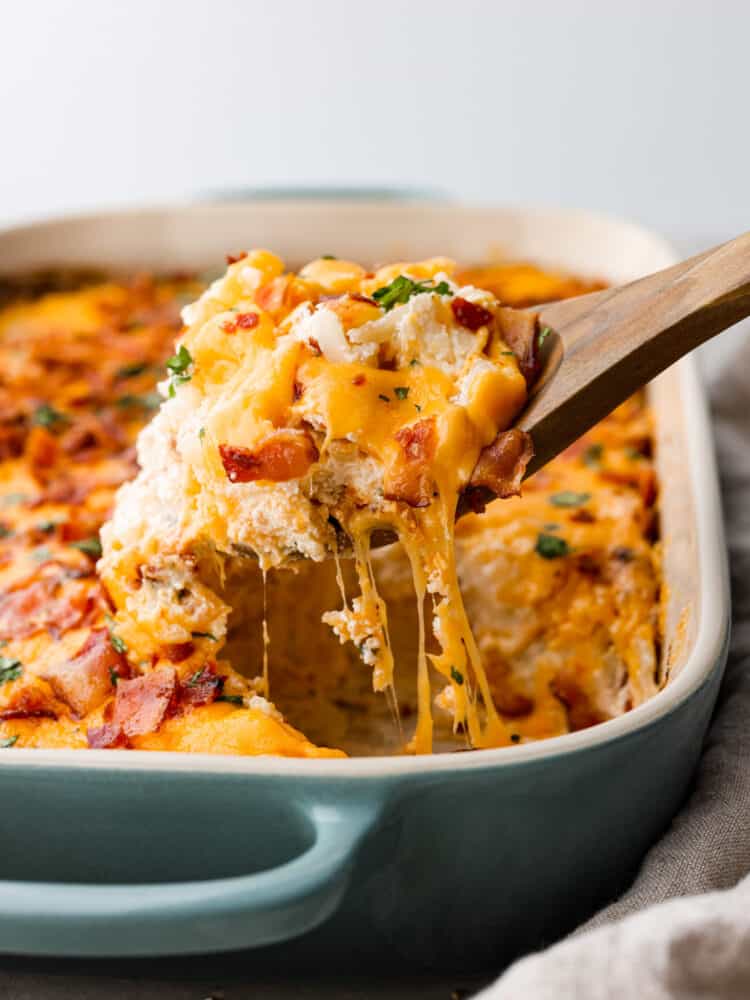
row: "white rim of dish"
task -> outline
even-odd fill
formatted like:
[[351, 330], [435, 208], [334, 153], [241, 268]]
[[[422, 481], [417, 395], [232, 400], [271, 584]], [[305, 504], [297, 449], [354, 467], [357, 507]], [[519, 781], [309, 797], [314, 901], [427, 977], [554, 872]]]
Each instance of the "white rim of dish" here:
[[[729, 580], [715, 456], [706, 402], [694, 358], [690, 355], [678, 363], [691, 481], [698, 532], [698, 555], [700, 571], [700, 607], [698, 631], [690, 655], [678, 675], [648, 701], [621, 716], [579, 731], [530, 743], [486, 750], [418, 756], [376, 756], [344, 759], [288, 758], [269, 755], [250, 756], [135, 750], [16, 749], [0, 758], [0, 767], [69, 767], [132, 771], [179, 772], [322, 777], [343, 779], [391, 777], [505, 767], [574, 753], [618, 740], [645, 728], [672, 713], [708, 681], [722, 659], [729, 632]], [[660, 238], [632, 223], [600, 214], [538, 208], [517, 209], [531, 215], [585, 216], [623, 225], [655, 239]], [[41, 228], [55, 222], [64, 223], [94, 219], [102, 213], [56, 218], [14, 227], [4, 233]], [[177, 210], [180, 206], [165, 206], [148, 209], [138, 208], [110, 214], [121, 215]], [[448, 202], [436, 208], [459, 207]], [[467, 205], [470, 210], [480, 210], [481, 206]]]

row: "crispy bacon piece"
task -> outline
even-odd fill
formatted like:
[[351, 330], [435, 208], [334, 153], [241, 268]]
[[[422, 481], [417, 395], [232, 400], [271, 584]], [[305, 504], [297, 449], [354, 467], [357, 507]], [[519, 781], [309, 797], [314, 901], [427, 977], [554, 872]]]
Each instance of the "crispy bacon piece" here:
[[54, 467], [58, 459], [59, 449], [57, 439], [45, 427], [35, 426], [30, 429], [26, 443], [25, 456], [29, 463], [33, 474], [37, 481], [44, 483], [48, 480], [50, 472]]
[[211, 703], [221, 694], [226, 678], [217, 674], [215, 664], [209, 663], [204, 666], [180, 685], [178, 695], [178, 704], [180, 708], [188, 706], [197, 706]]
[[188, 640], [187, 642], [167, 644], [164, 648], [164, 656], [171, 662], [176, 663], [180, 663], [189, 658], [195, 652], [195, 644]]
[[87, 730], [87, 741], [90, 748], [127, 748], [128, 742], [120, 726], [108, 721], [99, 727], [92, 727]]
[[0, 639], [12, 639], [25, 638], [44, 629], [48, 629], [58, 636], [72, 628], [83, 625], [94, 616], [99, 609], [107, 605], [102, 589], [85, 582], [69, 582], [63, 590], [59, 576], [48, 576], [33, 580], [0, 598]]
[[307, 432], [299, 430], [283, 430], [275, 433], [254, 450], [248, 448], [223, 444], [219, 446], [220, 455], [228, 479], [233, 483], [244, 483], [262, 480], [280, 482], [301, 478], [306, 475], [310, 467], [320, 457], [313, 439]]
[[48, 668], [42, 677], [49, 682], [56, 696], [67, 704], [78, 717], [83, 717], [104, 702], [112, 693], [114, 673], [118, 678], [127, 678], [128, 670], [126, 659], [114, 649], [107, 628], [93, 630], [80, 650], [73, 658]]
[[576, 731], [592, 726], [606, 720], [608, 716], [597, 707], [575, 678], [564, 672], [552, 681], [550, 685], [553, 694], [565, 707], [568, 718], [570, 729]]
[[57, 719], [57, 713], [54, 705], [44, 693], [34, 688], [23, 688], [4, 709], [0, 711], [0, 722], [14, 719], [45, 718]]
[[227, 320], [221, 324], [221, 329], [227, 333], [233, 333], [240, 329], [253, 329], [259, 324], [260, 318], [258, 313], [252, 312], [239, 314], [232, 320]]
[[236, 254], [232, 254], [228, 253], [225, 255], [225, 259], [228, 266], [229, 266], [247, 257], [247, 251], [241, 251]]
[[529, 389], [535, 384], [541, 369], [538, 332], [539, 327], [538, 314], [508, 307], [502, 307], [497, 310], [496, 316], [498, 328], [502, 338], [509, 346], [517, 357], [519, 366]]
[[532, 440], [528, 434], [516, 428], [499, 433], [493, 442], [482, 450], [465, 493], [466, 500], [475, 512], [481, 512], [486, 502], [493, 497], [503, 498], [518, 495], [525, 470], [534, 453]]
[[457, 322], [462, 326], [474, 332], [491, 323], [494, 315], [486, 308], [461, 297], [456, 297], [451, 300], [451, 308]]
[[164, 666], [130, 680], [123, 680], [118, 683], [112, 720], [113, 725], [119, 727], [127, 738], [156, 731], [173, 705], [177, 692], [177, 676], [174, 669]]
[[386, 471], [384, 489], [385, 499], [404, 502], [413, 507], [426, 507], [431, 503], [435, 489], [434, 481], [431, 474], [430, 464], [434, 458], [437, 444], [437, 434], [434, 418], [428, 418], [402, 428], [393, 435], [401, 448], [398, 458]]

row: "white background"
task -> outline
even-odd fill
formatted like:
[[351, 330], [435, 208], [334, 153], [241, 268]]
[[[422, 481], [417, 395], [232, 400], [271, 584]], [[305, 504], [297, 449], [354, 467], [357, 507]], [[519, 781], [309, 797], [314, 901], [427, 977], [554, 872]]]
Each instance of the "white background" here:
[[639, 220], [693, 248], [750, 227], [750, 3], [744, 0], [508, 0], [497, 2], [426, 0], [239, 2], [198, 0], [14, 0], [0, 5], [0, 222], [104, 205], [171, 200], [228, 187], [315, 184], [403, 185], [442, 191], [474, 200], [561, 204], [614, 212]]

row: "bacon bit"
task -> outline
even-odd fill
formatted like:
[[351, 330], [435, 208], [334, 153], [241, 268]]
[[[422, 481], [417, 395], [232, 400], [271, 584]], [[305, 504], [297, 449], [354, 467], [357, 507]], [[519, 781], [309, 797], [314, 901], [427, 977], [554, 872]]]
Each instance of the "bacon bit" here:
[[402, 428], [394, 434], [395, 439], [401, 447], [401, 453], [386, 471], [384, 494], [386, 499], [405, 502], [410, 506], [419, 508], [428, 506], [432, 500], [436, 486], [430, 473], [430, 463], [434, 458], [437, 445], [437, 434], [434, 418], [428, 418]]
[[513, 679], [509, 663], [496, 648], [490, 647], [482, 651], [482, 662], [487, 673], [494, 705], [503, 715], [510, 717], [519, 717], [530, 714], [534, 708], [533, 700], [514, 686]]
[[352, 379], [352, 384], [356, 386], [360, 386], [366, 384], [366, 376], [361, 373], [357, 375]]
[[45, 427], [33, 426], [30, 431], [26, 442], [25, 455], [30, 464], [32, 472], [36, 479], [42, 483], [46, 482], [50, 471], [56, 464], [59, 452], [58, 440]]
[[497, 310], [496, 317], [500, 335], [517, 357], [520, 370], [524, 377], [528, 388], [534, 385], [539, 375], [541, 368], [538, 345], [538, 314], [508, 307], [502, 307]]
[[575, 510], [569, 514], [569, 520], [578, 523], [595, 523], [596, 519], [595, 515], [592, 512], [585, 508], [580, 508]]
[[234, 264], [247, 257], [247, 251], [242, 251], [236, 254], [226, 254], [225, 258], [227, 266]]
[[195, 651], [195, 646], [193, 642], [189, 641], [181, 643], [175, 643], [167, 644], [164, 648], [164, 656], [171, 662], [176, 663], [180, 663], [189, 658]]
[[[487, 497], [481, 493], [472, 495], [472, 490], [488, 491], [494, 496], [504, 498], [518, 495], [525, 470], [534, 453], [532, 440], [528, 434], [515, 428], [499, 433], [494, 442], [482, 450], [471, 477], [467, 492], [467, 500], [476, 512], [483, 510]], [[478, 511], [475, 504], [478, 499]]]
[[57, 719], [57, 713], [44, 693], [35, 688], [25, 688], [18, 693], [7, 707], [0, 712], [0, 721], [6, 721], [15, 719], [44, 718]]
[[219, 449], [222, 462], [228, 479], [233, 483], [247, 483], [261, 480], [279, 482], [302, 478], [320, 455], [315, 444], [308, 432], [297, 430], [288, 430], [275, 433], [254, 450], [239, 446], [220, 444]]
[[87, 730], [87, 741], [90, 748], [124, 748], [128, 746], [128, 742], [120, 726], [110, 722], [97, 727], [92, 727]]
[[297, 401], [302, 397], [305, 388], [303, 383], [296, 379], [295, 380], [293, 386], [293, 400]]
[[104, 702], [112, 694], [112, 677], [128, 678], [128, 667], [126, 659], [113, 648], [107, 628], [99, 628], [92, 632], [74, 658], [48, 668], [42, 677], [49, 682], [56, 696], [70, 707], [76, 716], [83, 717]]
[[224, 321], [221, 325], [221, 329], [227, 333], [233, 333], [240, 329], [252, 329], [258, 326], [260, 319], [259, 314], [254, 312], [238, 314], [233, 320]]
[[308, 344], [313, 351], [316, 356], [321, 356], [323, 352], [316, 338], [312, 337], [308, 337]]
[[221, 693], [225, 683], [225, 678], [217, 674], [215, 664], [209, 663], [187, 680], [180, 684], [178, 695], [178, 701], [179, 707], [192, 707], [212, 703]]
[[474, 332], [491, 323], [494, 317], [492, 313], [487, 309], [462, 297], [456, 297], [451, 300], [451, 308], [457, 322], [462, 326]]
[[56, 596], [61, 587], [60, 576], [48, 576], [31, 582], [23, 581], [23, 585], [0, 598], [0, 639], [21, 639], [47, 628], [58, 636], [71, 629], [82, 625], [97, 611], [106, 606], [104, 592], [98, 585], [94, 588], [87, 582], [69, 582], [63, 594]]
[[112, 724], [120, 729], [126, 737], [130, 737], [155, 732], [161, 724], [176, 699], [177, 677], [175, 670], [170, 667], [162, 667], [130, 680], [123, 680], [118, 683], [112, 720]]

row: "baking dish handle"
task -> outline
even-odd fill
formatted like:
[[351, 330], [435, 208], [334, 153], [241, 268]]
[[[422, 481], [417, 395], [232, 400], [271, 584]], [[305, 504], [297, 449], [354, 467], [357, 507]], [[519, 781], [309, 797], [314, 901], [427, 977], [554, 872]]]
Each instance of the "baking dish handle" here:
[[153, 884], [109, 885], [0, 880], [0, 953], [87, 957], [196, 954], [269, 945], [297, 937], [319, 925], [336, 910], [346, 890], [356, 850], [377, 819], [380, 810], [376, 804], [353, 803], [347, 807], [311, 805], [303, 809], [314, 830], [314, 841], [302, 854], [278, 866], [257, 873], [209, 880]]

